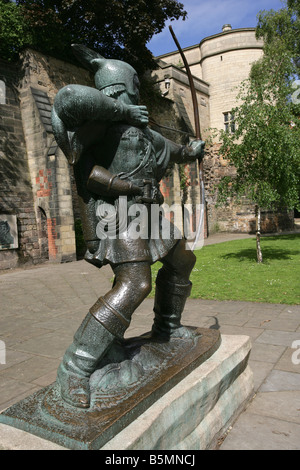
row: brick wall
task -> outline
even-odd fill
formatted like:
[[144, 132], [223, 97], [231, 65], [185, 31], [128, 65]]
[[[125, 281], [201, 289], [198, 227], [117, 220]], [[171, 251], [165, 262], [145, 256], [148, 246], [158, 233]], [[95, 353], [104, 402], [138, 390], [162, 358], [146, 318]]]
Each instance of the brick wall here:
[[57, 262], [75, 260], [76, 256], [74, 217], [78, 217], [77, 194], [74, 187], [73, 174], [63, 154], [58, 148], [53, 135], [51, 123], [51, 109], [56, 92], [68, 83], [77, 83], [93, 85], [92, 78], [88, 72], [80, 68], [26, 49], [18, 64], [9, 64], [0, 60], [1, 99], [0, 103], [0, 214], [17, 214], [19, 241], [19, 249], [0, 251], [0, 270], [18, 266], [24, 262], [35, 264], [48, 260]]
[[[220, 145], [217, 144], [212, 147], [207, 149], [205, 154], [204, 165], [205, 197], [206, 198], [208, 230], [211, 234], [219, 231], [224, 232], [234, 232], [255, 233], [255, 213], [254, 206], [246, 197], [242, 198], [241, 204], [237, 204], [231, 201], [229, 205], [224, 207], [216, 207], [217, 198], [216, 185], [223, 176], [230, 175], [234, 172], [233, 168], [228, 166], [228, 162], [219, 152]], [[285, 230], [293, 230], [294, 226], [294, 219], [293, 212], [284, 210], [275, 212], [263, 209], [261, 215], [261, 232], [266, 233], [279, 232]]]
[[19, 68], [0, 60], [0, 80], [4, 81], [5, 93], [5, 102], [0, 105], [0, 179], [1, 183], [0, 194], [0, 214], [13, 214], [17, 216], [19, 249], [13, 250], [0, 250], [0, 268], [5, 269], [15, 267], [23, 263], [37, 263], [41, 261], [41, 257], [38, 233], [38, 229], [34, 207], [34, 201], [30, 176], [27, 158], [27, 154], [22, 122], [18, 89], [18, 84], [21, 77]]
[[74, 217], [78, 218], [78, 206], [77, 195], [74, 185], [73, 173], [65, 157], [55, 142], [51, 122], [51, 109], [56, 94], [60, 88], [70, 83], [78, 83], [88, 85], [94, 85], [89, 72], [80, 68], [30, 50], [26, 50], [22, 57], [23, 78], [20, 84], [21, 109], [28, 157], [28, 161], [36, 207], [47, 215], [48, 255], [50, 261], [71, 261], [76, 259], [76, 245], [74, 223]]

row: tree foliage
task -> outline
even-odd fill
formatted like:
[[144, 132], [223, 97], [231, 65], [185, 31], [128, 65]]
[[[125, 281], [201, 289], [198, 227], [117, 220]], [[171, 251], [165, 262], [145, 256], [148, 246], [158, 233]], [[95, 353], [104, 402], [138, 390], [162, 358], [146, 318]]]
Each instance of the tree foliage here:
[[19, 8], [15, 3], [6, 0], [0, 0], [0, 57], [7, 60], [15, 59], [18, 55], [18, 51], [21, 50], [24, 45], [29, 42], [30, 38], [27, 31], [27, 26]]
[[258, 34], [265, 38], [264, 55], [260, 60], [253, 64], [249, 78], [241, 84], [237, 98], [241, 104], [233, 110], [236, 126], [236, 130], [234, 134], [222, 132], [221, 139], [221, 153], [226, 156], [235, 170], [233, 175], [223, 178], [219, 186], [219, 202], [224, 203], [231, 198], [238, 198], [246, 195], [256, 206], [258, 213], [260, 208], [276, 209], [281, 208], [286, 208], [290, 209], [299, 206], [300, 176], [300, 131], [299, 108], [300, 100], [293, 100], [295, 78], [297, 77], [297, 44], [292, 40], [294, 28], [298, 18], [290, 15], [290, 11], [286, 8], [277, 13], [273, 12], [261, 14], [259, 23]]
[[257, 35], [258, 38], [262, 37], [264, 40], [266, 45], [270, 45], [275, 40], [279, 38], [283, 41], [285, 49], [295, 63], [298, 68], [300, 67], [300, 33], [300, 0], [287, 0], [286, 7], [276, 11], [273, 10], [260, 12], [258, 16]]
[[[297, 64], [294, 59], [297, 55], [297, 49], [291, 39], [293, 29], [297, 19], [291, 19], [286, 8], [276, 13], [272, 12], [268, 15], [264, 12], [264, 31], [267, 35], [263, 57], [252, 66], [250, 77], [242, 83], [237, 98], [242, 103], [232, 111], [234, 115], [237, 129], [234, 134], [222, 133], [222, 145], [221, 152], [225, 154], [236, 169], [235, 176], [222, 180], [220, 196], [223, 201], [229, 196], [246, 194], [261, 207], [275, 208], [285, 206], [292, 209], [298, 204], [299, 188], [300, 144], [299, 100], [294, 101], [290, 98], [294, 95], [294, 85], [297, 74]], [[284, 23], [284, 28], [277, 32], [277, 25]], [[258, 28], [262, 28], [261, 20]], [[263, 29], [258, 29], [260, 35]], [[279, 22], [284, 17], [284, 22]], [[288, 16], [291, 21], [287, 22]]]
[[234, 176], [223, 180], [220, 187], [220, 197], [224, 202], [227, 197], [247, 194], [250, 199], [261, 207], [270, 208], [286, 207], [291, 208], [295, 207], [298, 203], [299, 190], [300, 146], [299, 118], [295, 112], [297, 108], [288, 98], [292, 91], [291, 85], [283, 75], [286, 70], [284, 56], [274, 54], [271, 56], [265, 57], [253, 67], [251, 77], [242, 84], [240, 93], [238, 97], [242, 101], [241, 105], [233, 110], [237, 129], [234, 134], [222, 133], [222, 144], [221, 151], [235, 168], [236, 172]]
[[[15, 5], [10, 2], [0, 0], [1, 8], [9, 12], [11, 20], [21, 26], [17, 31], [17, 37], [13, 47], [16, 52], [22, 47], [27, 46], [61, 59], [74, 61], [69, 44], [80, 43], [96, 50], [106, 57], [112, 57], [124, 60], [132, 64], [140, 73], [155, 66], [151, 52], [147, 49], [146, 45], [153, 35], [162, 31], [168, 19], [178, 19], [187, 17], [182, 3], [175, 0], [154, 0], [150, 2], [143, 0], [17, 0]], [[5, 32], [0, 32], [0, 39], [5, 42], [8, 34], [7, 27]], [[11, 39], [6, 45], [11, 46]]]

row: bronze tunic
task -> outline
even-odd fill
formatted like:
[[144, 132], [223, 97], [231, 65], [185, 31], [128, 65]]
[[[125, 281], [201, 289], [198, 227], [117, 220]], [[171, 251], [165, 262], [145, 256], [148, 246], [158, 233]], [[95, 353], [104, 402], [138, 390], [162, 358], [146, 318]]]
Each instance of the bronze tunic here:
[[[141, 187], [148, 195], [152, 202], [144, 203], [136, 196], [128, 196], [124, 199], [105, 197], [99, 197], [91, 195], [88, 203], [89, 211], [93, 210], [97, 217], [93, 216], [93, 231], [99, 241], [97, 249], [93, 252], [88, 249], [84, 259], [99, 267], [108, 263], [113, 265], [127, 262], [146, 261], [153, 263], [167, 254], [181, 236], [180, 232], [168, 221], [164, 218], [164, 223], [169, 224], [170, 236], [164, 239], [162, 232], [162, 216], [160, 220], [156, 238], [151, 238], [151, 204], [162, 204], [163, 198], [159, 189], [159, 183], [165, 172], [170, 158], [168, 143], [158, 134], [147, 128], [143, 129], [125, 124], [116, 123], [110, 126], [105, 133], [102, 143], [88, 153], [94, 164], [103, 166], [114, 175], [130, 180]], [[134, 204], [141, 204], [146, 208], [148, 216], [148, 231], [145, 237], [145, 230], [139, 238], [133, 238], [131, 234], [137, 219], [132, 216], [128, 215], [128, 211]], [[108, 231], [105, 236], [99, 227], [109, 221], [107, 212], [111, 212], [112, 217], [116, 216], [116, 230], [115, 234]], [[101, 238], [98, 237], [101, 231]], [[83, 156], [86, 160], [87, 155]]]

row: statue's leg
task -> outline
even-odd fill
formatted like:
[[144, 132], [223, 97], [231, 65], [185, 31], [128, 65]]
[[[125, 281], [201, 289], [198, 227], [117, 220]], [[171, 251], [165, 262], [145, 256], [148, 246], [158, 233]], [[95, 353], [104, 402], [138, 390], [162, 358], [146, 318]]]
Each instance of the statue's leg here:
[[76, 407], [89, 408], [90, 400], [89, 378], [96, 368], [98, 363], [112, 344], [115, 338], [123, 338], [125, 332], [130, 323], [131, 317], [135, 310], [149, 293], [151, 289], [151, 271], [149, 263], [141, 262], [137, 263], [125, 263], [114, 267], [115, 281], [112, 289], [95, 303], [74, 336], [74, 341], [67, 350], [58, 369], [57, 381], [60, 386], [62, 399]]
[[113, 288], [106, 294], [97, 301], [90, 311], [99, 322], [109, 331], [116, 336], [122, 338], [129, 325], [133, 313], [143, 300], [147, 297], [151, 290], [151, 270], [149, 262], [134, 262], [132, 263], [124, 263], [113, 268], [115, 276]]
[[60, 386], [61, 397], [68, 403], [76, 407], [85, 408], [89, 407], [90, 399], [89, 382], [89, 378], [95, 369], [98, 362], [108, 349], [112, 343], [115, 337], [99, 323], [91, 313], [88, 313], [73, 338], [73, 342], [66, 351], [57, 372], [57, 382]]
[[185, 241], [181, 239], [162, 261], [163, 267], [159, 270], [156, 281], [156, 289], [154, 307], [155, 316], [152, 331], [153, 336], [157, 336], [165, 338], [190, 336], [191, 331], [181, 326], [181, 318], [187, 298], [190, 294], [192, 285], [189, 279], [190, 275], [195, 263], [196, 258], [192, 251], [186, 249]]

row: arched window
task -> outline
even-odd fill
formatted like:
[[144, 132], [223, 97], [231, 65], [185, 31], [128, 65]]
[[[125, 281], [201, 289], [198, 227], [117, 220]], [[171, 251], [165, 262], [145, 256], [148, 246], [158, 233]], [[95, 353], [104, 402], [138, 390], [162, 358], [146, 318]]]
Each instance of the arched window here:
[[6, 104], [6, 86], [4, 81], [2, 80], [0, 80], [0, 105], [2, 104]]

